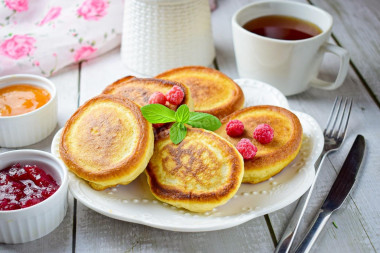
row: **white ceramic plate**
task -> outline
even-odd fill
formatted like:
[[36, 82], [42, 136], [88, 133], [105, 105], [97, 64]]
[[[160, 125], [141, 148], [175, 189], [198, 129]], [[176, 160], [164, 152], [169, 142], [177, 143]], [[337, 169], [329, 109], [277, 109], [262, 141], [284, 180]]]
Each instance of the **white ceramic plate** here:
[[[194, 232], [218, 230], [236, 226], [259, 216], [273, 212], [290, 204], [299, 198], [310, 186], [314, 178], [314, 163], [322, 150], [323, 144], [323, 137], [321, 129], [314, 119], [305, 113], [295, 112], [299, 118], [303, 127], [303, 141], [299, 155], [282, 172], [265, 182], [253, 185], [249, 184], [242, 184], [238, 192], [228, 203], [213, 210], [202, 214], [194, 213], [174, 207], [156, 200], [149, 190], [145, 174], [141, 175], [129, 185], [115, 187], [102, 191], [94, 191], [88, 184], [69, 172], [69, 188], [74, 197], [91, 209], [104, 215], [120, 220], [142, 224], [154, 227], [173, 231]], [[268, 85], [257, 81], [245, 79], [236, 80], [241, 86], [246, 98], [246, 106], [261, 104], [269, 104], [288, 107], [287, 99], [277, 90]], [[62, 129], [55, 136], [52, 143], [52, 153], [60, 159], [58, 147]]]
[[285, 96], [277, 89], [265, 83], [256, 80], [250, 79], [235, 79], [234, 81], [241, 87], [245, 96], [245, 107], [257, 105], [271, 105], [283, 107], [289, 109], [289, 105], [287, 100]]

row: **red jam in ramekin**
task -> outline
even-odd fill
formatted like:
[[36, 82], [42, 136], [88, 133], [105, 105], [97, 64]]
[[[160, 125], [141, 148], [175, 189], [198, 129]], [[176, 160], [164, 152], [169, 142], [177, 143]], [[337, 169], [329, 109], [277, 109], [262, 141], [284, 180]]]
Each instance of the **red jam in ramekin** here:
[[42, 169], [36, 165], [24, 165], [16, 164], [0, 171], [0, 211], [10, 210], [14, 210], [29, 207], [39, 203], [50, 197], [59, 187], [59, 186], [51, 175], [48, 174]]

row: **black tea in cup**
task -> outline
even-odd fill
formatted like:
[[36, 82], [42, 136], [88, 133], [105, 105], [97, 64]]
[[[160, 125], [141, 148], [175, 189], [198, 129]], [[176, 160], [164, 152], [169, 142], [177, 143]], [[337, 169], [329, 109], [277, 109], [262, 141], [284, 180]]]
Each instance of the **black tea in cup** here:
[[310, 22], [297, 18], [288, 16], [276, 15], [271, 15], [267, 16], [264, 16], [253, 19], [244, 24], [243, 28], [253, 33], [266, 37], [275, 39], [286, 40], [300, 40], [310, 38], [322, 33], [322, 30], [316, 25]]

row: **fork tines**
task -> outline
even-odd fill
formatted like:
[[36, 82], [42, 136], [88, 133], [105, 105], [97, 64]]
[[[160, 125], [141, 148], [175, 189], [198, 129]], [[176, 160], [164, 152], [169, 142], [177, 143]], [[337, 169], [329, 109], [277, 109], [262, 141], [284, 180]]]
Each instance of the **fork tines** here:
[[[324, 131], [324, 135], [329, 137], [336, 136], [340, 139], [344, 138], [348, 123], [352, 106], [352, 98], [347, 98], [343, 99], [342, 97], [336, 97], [334, 104], [327, 123]], [[337, 124], [338, 122], [338, 126], [336, 126]], [[342, 109], [340, 108], [343, 107]]]

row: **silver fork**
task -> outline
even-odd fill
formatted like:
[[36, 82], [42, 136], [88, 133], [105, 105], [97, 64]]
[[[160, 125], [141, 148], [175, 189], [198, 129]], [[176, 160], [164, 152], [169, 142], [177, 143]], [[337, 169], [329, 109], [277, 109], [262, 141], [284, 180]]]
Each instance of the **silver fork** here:
[[315, 179], [308, 191], [301, 197], [289, 222], [275, 250], [275, 253], [287, 253], [290, 249], [296, 233], [305, 211], [311, 195], [322, 164], [327, 155], [331, 152], [339, 149], [344, 139], [350, 115], [352, 104], [352, 98], [345, 98], [337, 97], [335, 101], [323, 134], [324, 134], [324, 145], [323, 150], [314, 165], [315, 169]]

